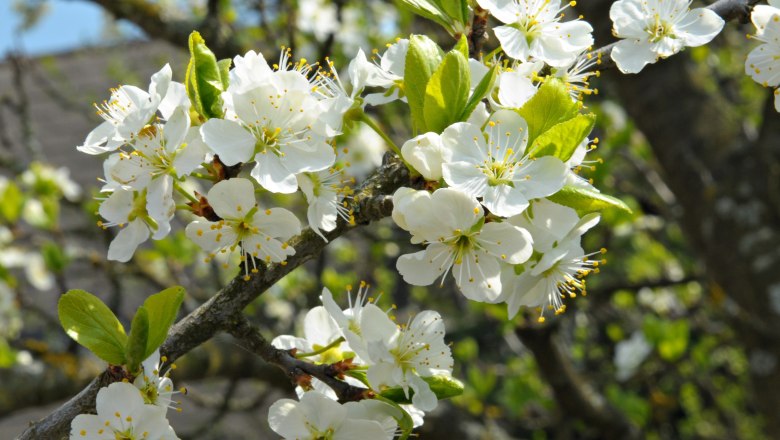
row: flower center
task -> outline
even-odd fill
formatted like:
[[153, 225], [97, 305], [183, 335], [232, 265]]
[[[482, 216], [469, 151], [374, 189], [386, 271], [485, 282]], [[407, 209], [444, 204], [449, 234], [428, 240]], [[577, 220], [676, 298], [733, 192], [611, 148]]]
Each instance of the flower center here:
[[672, 24], [664, 20], [662, 20], [658, 14], [656, 14], [653, 22], [646, 30], [650, 35], [650, 42], [655, 43], [660, 41], [665, 38], [677, 38], [674, 34], [674, 28]]

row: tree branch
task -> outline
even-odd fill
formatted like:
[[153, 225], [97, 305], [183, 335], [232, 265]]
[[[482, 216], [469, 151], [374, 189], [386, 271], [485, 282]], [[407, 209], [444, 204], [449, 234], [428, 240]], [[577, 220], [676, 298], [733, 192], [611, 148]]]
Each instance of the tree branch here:
[[[288, 242], [296, 251], [295, 255], [289, 257], [285, 264], [259, 265], [260, 272], [252, 276], [249, 281], [243, 281], [243, 275], [239, 275], [215, 295], [172, 327], [166, 340], [160, 350], [171, 362], [223, 331], [240, 332], [246, 327], [238, 318], [244, 308], [291, 271], [320, 253], [328, 243], [308, 228]], [[336, 229], [325, 234], [330, 241], [359, 226], [390, 216], [393, 207], [391, 195], [400, 186], [410, 184], [409, 173], [402, 161], [388, 153], [385, 157], [385, 163], [358, 188], [349, 206], [354, 210], [355, 224], [350, 224], [340, 219]], [[72, 419], [80, 413], [94, 411], [96, 391], [109, 383], [96, 379], [85, 390], [49, 415], [32, 425], [20, 436], [19, 440], [67, 437]]]
[[239, 40], [236, 33], [222, 25], [216, 16], [207, 15], [203, 20], [176, 20], [163, 18], [163, 6], [143, 0], [85, 0], [97, 4], [103, 8], [117, 19], [125, 19], [133, 23], [143, 30], [149, 37], [162, 39], [183, 48], [188, 47], [188, 39], [191, 32], [196, 29], [201, 33], [211, 49], [219, 59], [233, 57], [237, 54], [243, 54], [247, 49]]
[[638, 428], [629, 421], [623, 414], [608, 403], [603, 396], [590, 386], [575, 370], [556, 336], [556, 325], [531, 325], [517, 328], [516, 332], [525, 346], [533, 353], [540, 373], [552, 388], [556, 401], [567, 414], [581, 419], [598, 431], [600, 438], [608, 439], [637, 439], [641, 438]]
[[276, 348], [272, 345], [262, 336], [257, 328], [252, 326], [246, 317], [239, 315], [232, 326], [227, 330], [239, 340], [239, 345], [262, 358], [269, 363], [276, 365], [284, 371], [294, 384], [299, 384], [310, 376], [319, 379], [333, 389], [341, 402], [359, 400], [366, 397], [366, 389], [353, 386], [337, 378], [341, 372], [334, 365], [324, 364], [315, 364], [295, 357], [289, 351]]

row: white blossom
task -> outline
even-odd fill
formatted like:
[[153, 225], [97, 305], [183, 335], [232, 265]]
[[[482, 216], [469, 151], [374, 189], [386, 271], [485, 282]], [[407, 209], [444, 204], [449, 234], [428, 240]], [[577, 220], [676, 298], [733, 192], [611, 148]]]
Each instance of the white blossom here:
[[593, 44], [592, 29], [590, 24], [581, 20], [561, 22], [562, 12], [569, 7], [569, 3], [561, 7], [561, 0], [477, 0], [478, 4], [505, 25], [496, 27], [494, 31], [504, 51], [509, 57], [523, 61], [539, 60], [555, 67], [565, 66], [573, 62], [579, 53]]
[[112, 241], [109, 246], [107, 259], [127, 263], [133, 255], [137, 247], [151, 236], [154, 240], [158, 240], [166, 236], [171, 231], [169, 213], [147, 210], [147, 190], [137, 191], [120, 188], [112, 192], [100, 205], [99, 214], [107, 221], [99, 221], [98, 225], [103, 228], [118, 226], [122, 229]]
[[614, 363], [617, 370], [616, 377], [619, 381], [624, 381], [630, 378], [651, 352], [653, 347], [649, 344], [642, 331], [635, 331], [630, 338], [619, 342], [615, 345]]
[[314, 173], [303, 173], [296, 175], [297, 182], [308, 203], [307, 216], [310, 227], [327, 242], [323, 233], [336, 229], [338, 216], [351, 224], [355, 223], [352, 211], [347, 206], [345, 199], [351, 195], [352, 191], [345, 180], [342, 171], [331, 168], [327, 170]]
[[154, 405], [145, 404], [140, 392], [136, 387], [131, 384], [123, 382], [116, 382], [99, 390], [97, 395], [96, 402], [97, 415], [83, 414], [76, 416], [71, 423], [70, 440], [113, 440], [118, 439], [141, 440], [177, 440], [178, 438], [166, 419], [164, 410]]
[[162, 375], [160, 369], [162, 365], [159, 349], [156, 349], [148, 358], [142, 362], [142, 373], [138, 375], [133, 383], [140, 391], [145, 403], [150, 405], [154, 405], [161, 408], [164, 412], [172, 406], [172, 397], [176, 392], [173, 388], [173, 383], [168, 374], [170, 370]]
[[186, 228], [186, 236], [192, 240], [209, 253], [209, 259], [214, 258], [219, 251], [233, 251], [240, 246], [241, 250], [241, 258], [245, 271], [245, 279], [249, 279], [249, 273], [257, 273], [255, 258], [269, 263], [286, 261], [287, 257], [295, 254], [295, 250], [285, 242], [301, 231], [300, 221], [289, 211], [282, 208], [274, 208], [263, 210], [257, 205], [254, 194], [254, 186], [248, 179], [235, 178], [219, 182], [210, 189], [207, 195], [208, 203], [222, 220], [217, 221], [197, 220], [190, 223]]
[[136, 137], [146, 125], [154, 122], [158, 110], [164, 118], [168, 118], [173, 113], [174, 109], [180, 106], [189, 107], [189, 102], [184, 85], [171, 81], [172, 72], [170, 67], [167, 63], [163, 68], [152, 76], [148, 91], [132, 86], [124, 85], [112, 90], [111, 97], [100, 105], [95, 104], [99, 115], [104, 119], [103, 123], [89, 133], [83, 145], [76, 148], [80, 151], [89, 154], [99, 154], [112, 151]]
[[133, 151], [116, 153], [116, 157], [108, 167], [108, 181], [137, 190], [147, 190], [147, 211], [155, 218], [172, 218], [175, 211], [174, 195], [174, 180], [188, 175], [201, 165], [208, 151], [199, 134], [198, 130], [190, 127], [190, 121], [186, 109], [179, 107], [164, 125], [148, 125], [131, 144]]
[[749, 53], [745, 63], [745, 71], [752, 79], [766, 87], [775, 87], [775, 109], [780, 113], [780, 89], [776, 88], [780, 85], [780, 0], [771, 0], [768, 5], [757, 5], [753, 8], [751, 19], [758, 32], [750, 37], [762, 43]]
[[[436, 408], [438, 400], [428, 384], [423, 378], [439, 375], [451, 376], [453, 363], [450, 347], [444, 341], [444, 325], [440, 315], [433, 311], [424, 311], [416, 315], [407, 326], [400, 328], [396, 327], [387, 315], [375, 308], [364, 310], [361, 322], [366, 336], [369, 357], [368, 380], [374, 390], [386, 387], [401, 387], [408, 398], [412, 389], [412, 405], [426, 412]], [[369, 333], [365, 330], [374, 327], [393, 331], [373, 331]]]
[[409, 43], [409, 39], [398, 39], [395, 43], [387, 45], [387, 50], [381, 55], [375, 54], [379, 58], [379, 62], [376, 66], [380, 69], [371, 70], [370, 66], [361, 67], [371, 73], [367, 75], [366, 86], [372, 86], [384, 88], [386, 91], [382, 93], [375, 93], [367, 95], [364, 100], [366, 104], [375, 106], [384, 104], [399, 99], [404, 99], [401, 92], [402, 88], [405, 67], [406, 57], [408, 51]]
[[351, 409], [354, 405], [360, 405], [359, 402], [343, 405], [331, 399], [316, 391], [311, 391], [303, 394], [299, 401], [288, 399], [282, 399], [274, 403], [269, 409], [268, 420], [270, 428], [285, 439], [302, 440], [306, 439], [315, 440], [326, 438], [336, 440], [392, 439], [394, 435], [388, 435], [382, 424], [377, 420], [357, 417], [365, 414], [366, 410], [355, 411]]
[[482, 203], [494, 214], [507, 217], [521, 213], [528, 205], [531, 199], [549, 196], [562, 188], [567, 168], [559, 159], [551, 156], [532, 158], [527, 155], [528, 128], [525, 120], [513, 111], [501, 110], [492, 115], [483, 132], [480, 127], [467, 123], [456, 123], [444, 130], [441, 137], [444, 148], [442, 154], [444, 161], [442, 168], [443, 178], [449, 185], [474, 197], [483, 197]]
[[504, 289], [499, 300], [507, 303], [509, 318], [515, 317], [521, 306], [541, 307], [540, 320], [543, 321], [544, 308], [549, 306], [558, 314], [566, 310], [561, 300], [567, 296], [573, 297], [579, 292], [584, 294], [586, 290], [583, 278], [598, 267], [601, 262], [587, 259], [590, 255], [601, 253], [585, 254], [580, 245], [581, 236], [600, 221], [599, 214], [589, 214], [580, 218], [573, 209], [544, 200], [535, 203], [524, 213], [509, 219], [509, 222], [528, 230], [533, 238], [534, 256], [524, 264], [515, 266], [504, 265], [501, 276]]
[[335, 153], [326, 138], [327, 124], [320, 120], [322, 111], [318, 97], [312, 92], [313, 86], [304, 74], [310, 73], [311, 67], [303, 63], [292, 64], [287, 61], [288, 52], [284, 52], [280, 63], [282, 70], [272, 71], [266, 67], [257, 67], [264, 65], [262, 57], [250, 51], [240, 63], [236, 59], [236, 67], [232, 76], [240, 79], [235, 88], [231, 86], [223, 95], [226, 109], [226, 119], [212, 118], [201, 127], [202, 139], [219, 157], [224, 164], [230, 166], [249, 161], [257, 162], [250, 174], [259, 184], [271, 192], [292, 193], [298, 189], [295, 173], [325, 170], [335, 162]]
[[660, 58], [666, 58], [679, 52], [685, 47], [696, 47], [708, 43], [720, 32], [726, 22], [713, 11], [705, 8], [690, 9], [691, 0], [620, 0], [612, 4], [610, 11], [610, 17], [613, 22], [613, 34], [621, 39], [611, 52], [611, 56], [622, 73], [637, 73], [643, 69], [645, 65], [654, 63]]
[[467, 298], [478, 301], [495, 301], [501, 292], [500, 267], [499, 261], [515, 264], [523, 263], [531, 256], [532, 250], [530, 233], [506, 222], [495, 222], [485, 223], [484, 213], [479, 203], [475, 198], [455, 189], [447, 188], [439, 189], [431, 195], [425, 191], [411, 192], [402, 187], [394, 195], [395, 202], [393, 216], [398, 225], [412, 233], [412, 243], [427, 243], [426, 249], [412, 254], [401, 255], [396, 266], [406, 282], [415, 285], [429, 285], [451, 270], [457, 286]]

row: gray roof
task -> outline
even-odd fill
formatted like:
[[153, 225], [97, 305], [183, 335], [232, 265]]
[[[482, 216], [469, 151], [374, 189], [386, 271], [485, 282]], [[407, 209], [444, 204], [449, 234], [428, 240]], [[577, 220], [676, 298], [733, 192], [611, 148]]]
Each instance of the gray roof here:
[[[95, 112], [94, 103], [109, 98], [110, 88], [123, 84], [131, 84], [147, 90], [151, 75], [169, 62], [174, 72], [174, 80], [182, 82], [187, 60], [186, 52], [167, 43], [159, 41], [133, 41], [116, 46], [88, 48], [53, 55], [20, 59], [22, 76], [15, 78], [13, 60], [7, 59], [0, 62], [0, 152], [28, 162], [32, 157], [24, 142], [24, 113], [18, 105], [26, 101], [31, 131], [30, 142], [33, 148], [39, 148], [45, 160], [53, 165], [70, 167], [73, 179], [83, 185], [95, 185], [97, 177], [102, 176], [101, 158], [76, 152], [76, 146], [81, 144], [88, 133], [102, 121]], [[21, 78], [22, 89], [18, 86]]]

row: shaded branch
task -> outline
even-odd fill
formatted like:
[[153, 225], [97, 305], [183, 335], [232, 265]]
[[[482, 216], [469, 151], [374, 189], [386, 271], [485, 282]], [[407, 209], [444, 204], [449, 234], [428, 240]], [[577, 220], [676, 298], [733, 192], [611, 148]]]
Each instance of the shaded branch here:
[[[252, 276], [249, 281], [244, 281], [241, 273], [215, 295], [172, 327], [167, 339], [159, 350], [171, 362], [223, 331], [240, 332], [246, 328], [238, 317], [244, 308], [291, 271], [320, 253], [328, 243], [308, 228], [288, 242], [297, 251], [284, 264], [258, 265], [260, 272]], [[393, 208], [391, 194], [402, 185], [409, 185], [409, 173], [402, 161], [388, 153], [385, 157], [385, 163], [358, 188], [349, 206], [354, 210], [355, 224], [350, 224], [340, 219], [336, 229], [325, 234], [330, 241], [359, 226], [389, 216]], [[85, 390], [49, 415], [32, 425], [20, 436], [20, 440], [67, 437], [72, 419], [80, 413], [94, 411], [97, 390], [111, 382], [95, 379]], [[307, 367], [304, 372], [311, 374], [316, 371]], [[258, 344], [257, 339], [249, 338]]]
[[566, 414], [580, 418], [599, 433], [600, 438], [628, 440], [641, 438], [639, 430], [619, 411], [607, 402], [605, 398], [592, 387], [575, 369], [556, 335], [556, 325], [529, 325], [515, 330], [523, 343], [534, 355], [540, 373], [552, 389], [557, 403], [562, 407]]
[[194, 30], [199, 30], [202, 35], [218, 58], [231, 58], [238, 54], [243, 54], [246, 50], [245, 46], [240, 42], [237, 33], [226, 27], [215, 17], [208, 15], [202, 20], [177, 20], [164, 18], [163, 6], [143, 0], [87, 0], [100, 6], [117, 19], [125, 19], [133, 23], [143, 30], [149, 37], [163, 39], [183, 48], [188, 47], [188, 40], [190, 33]]

